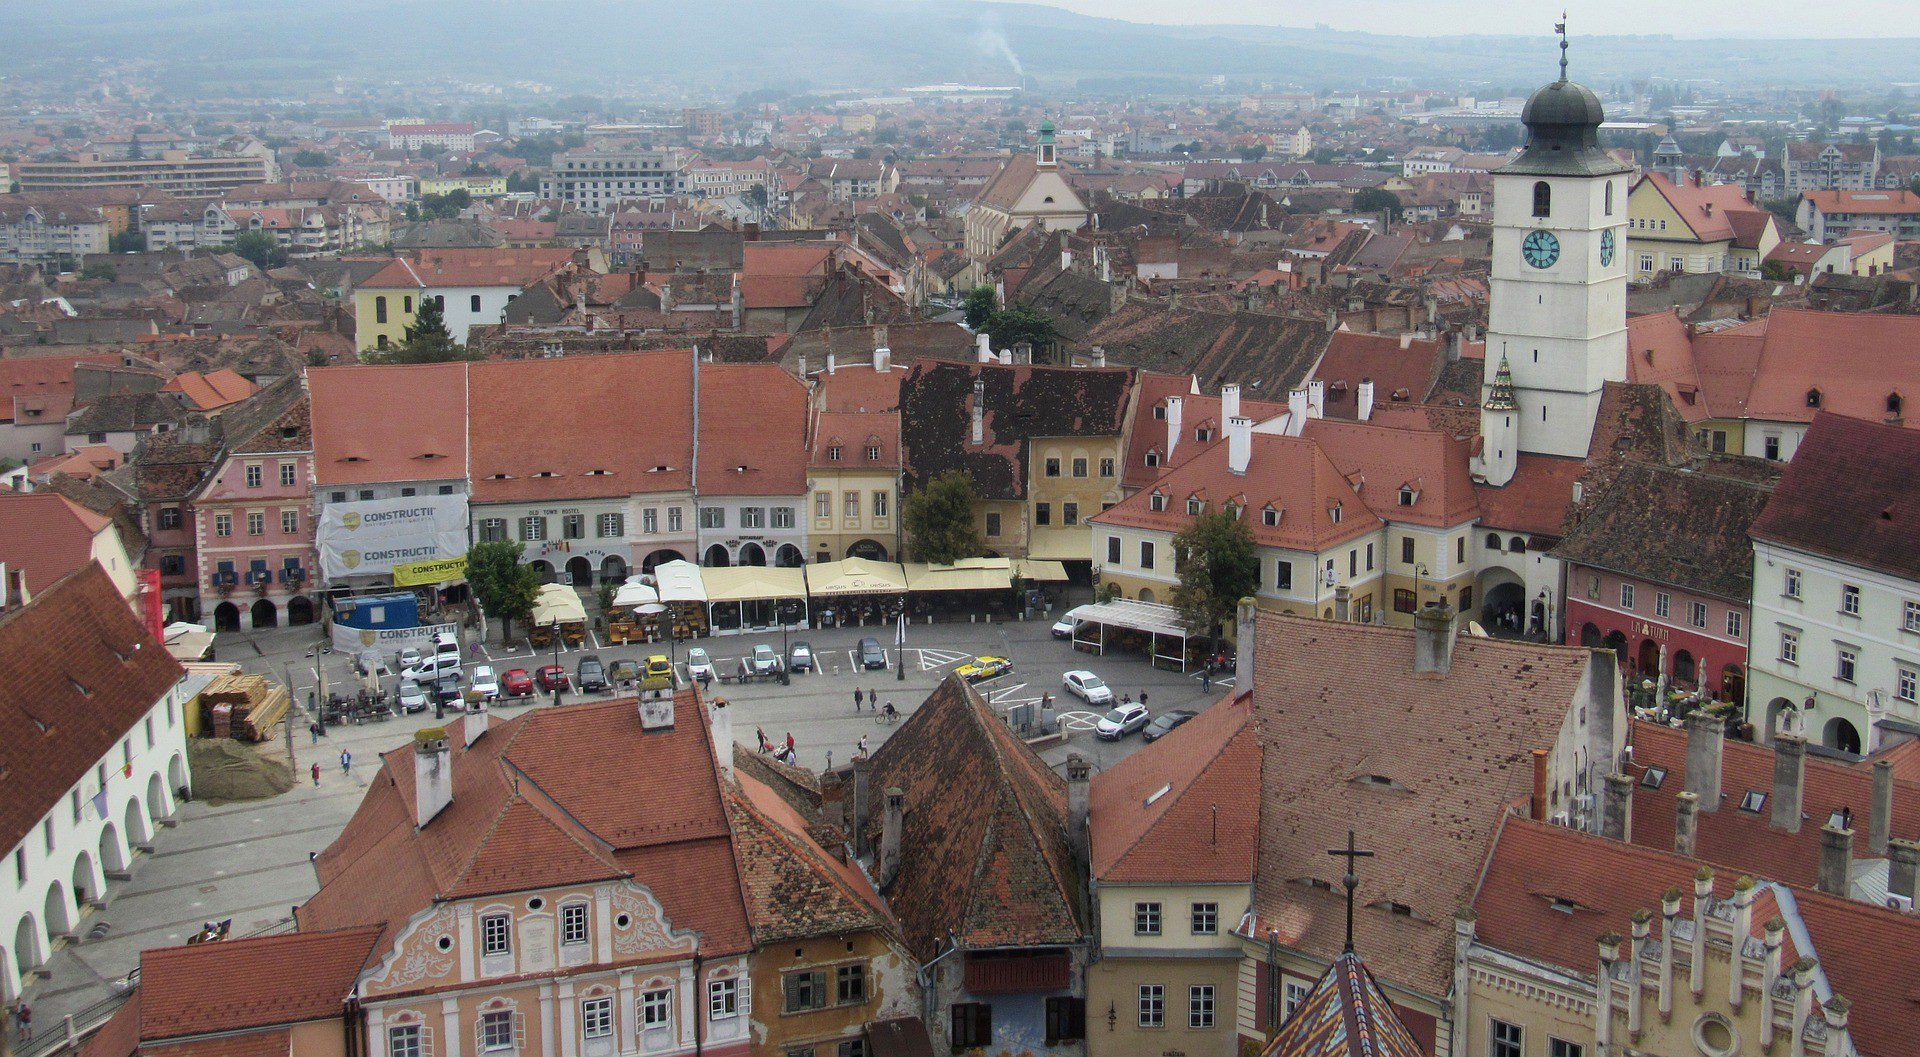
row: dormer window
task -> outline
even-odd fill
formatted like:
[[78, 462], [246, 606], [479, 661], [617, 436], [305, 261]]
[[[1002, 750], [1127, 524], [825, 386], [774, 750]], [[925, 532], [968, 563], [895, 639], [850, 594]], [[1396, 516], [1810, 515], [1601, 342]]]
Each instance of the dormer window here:
[[1237, 503], [1228, 502], [1224, 508], [1225, 512], [1230, 519], [1237, 521], [1239, 517], [1241, 508]]
[[1338, 524], [1342, 521], [1343, 513], [1342, 503], [1333, 503], [1329, 509], [1329, 515], [1332, 523]]
[[1149, 505], [1151, 511], [1160, 512], [1166, 510], [1166, 497], [1161, 493], [1156, 491], [1150, 494]]
[[1264, 508], [1262, 514], [1263, 524], [1268, 527], [1273, 527], [1279, 525], [1283, 513], [1278, 509], [1270, 505]]
[[838, 445], [833, 445], [828, 447], [827, 452], [827, 457], [829, 461], [840, 461], [842, 457], [842, 448]]
[[1416, 503], [1419, 493], [1410, 486], [1404, 486], [1399, 490], [1398, 497], [1399, 506], [1410, 507]]
[[1145, 465], [1149, 467], [1158, 467], [1160, 464], [1160, 453], [1156, 450], [1150, 449], [1145, 455]]
[[1822, 394], [1816, 387], [1808, 390], [1806, 397], [1806, 403], [1809, 408], [1819, 409], [1822, 405]]
[[1201, 499], [1190, 497], [1186, 503], [1186, 509], [1189, 516], [1196, 516], [1202, 513], [1205, 505]]
[[1205, 427], [1196, 428], [1195, 434], [1196, 440], [1202, 443], [1210, 442], [1212, 435], [1212, 430]]
[[1902, 414], [1903, 402], [1901, 395], [1896, 392], [1888, 395], [1885, 403], [1887, 414], [1891, 416], [1898, 416]]
[[1166, 407], [1164, 403], [1155, 406], [1153, 409], [1153, 418], [1156, 420], [1165, 420], [1166, 416]]

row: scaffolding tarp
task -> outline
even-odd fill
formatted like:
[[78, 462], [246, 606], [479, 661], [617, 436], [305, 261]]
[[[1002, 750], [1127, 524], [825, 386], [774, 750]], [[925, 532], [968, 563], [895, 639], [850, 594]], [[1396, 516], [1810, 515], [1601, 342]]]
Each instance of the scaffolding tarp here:
[[905, 568], [899, 563], [875, 561], [854, 557], [839, 561], [810, 565], [805, 568], [808, 594], [815, 597], [858, 595], [897, 595], [909, 590]]
[[805, 576], [801, 568], [750, 566], [704, 568], [700, 571], [709, 603], [779, 599], [801, 599], [807, 596]]
[[659, 564], [651, 571], [657, 585], [660, 600], [666, 602], [694, 602], [705, 603], [708, 599], [700, 567], [683, 559]]
[[1011, 587], [1012, 568], [1010, 560], [1005, 558], [970, 558], [948, 565], [930, 565], [923, 563], [909, 563], [904, 566], [909, 590], [919, 592], [1007, 589]]

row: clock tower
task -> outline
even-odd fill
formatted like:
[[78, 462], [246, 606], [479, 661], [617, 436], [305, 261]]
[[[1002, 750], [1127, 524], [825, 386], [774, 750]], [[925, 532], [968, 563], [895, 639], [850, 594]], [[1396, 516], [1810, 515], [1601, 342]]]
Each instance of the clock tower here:
[[[1583, 458], [1587, 452], [1605, 381], [1625, 381], [1627, 370], [1625, 224], [1630, 169], [1614, 160], [1598, 144], [1603, 109], [1594, 92], [1565, 78], [1564, 40], [1561, 79], [1536, 91], [1522, 110], [1529, 140], [1521, 156], [1493, 174], [1494, 196], [1487, 363], [1503, 365], [1510, 387], [1490, 377], [1483, 388], [1482, 436], [1503, 435], [1511, 440], [1513, 453]], [[1515, 460], [1490, 458], [1486, 441], [1475, 472], [1490, 484], [1505, 485], [1515, 473]]]

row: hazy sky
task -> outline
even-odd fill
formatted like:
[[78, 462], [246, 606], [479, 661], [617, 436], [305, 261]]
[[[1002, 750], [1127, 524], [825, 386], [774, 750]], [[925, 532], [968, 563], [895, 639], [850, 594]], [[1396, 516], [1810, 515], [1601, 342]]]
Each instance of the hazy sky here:
[[1547, 0], [1037, 0], [1044, 4], [1089, 14], [1153, 23], [1247, 23], [1305, 27], [1323, 23], [1337, 29], [1426, 35], [1471, 33], [1522, 34], [1550, 32], [1563, 6], [1569, 12], [1573, 33], [1612, 34], [1658, 33], [1682, 36], [1920, 37], [1920, 3], [1915, 0], [1689, 0], [1569, 0], [1564, 4]]

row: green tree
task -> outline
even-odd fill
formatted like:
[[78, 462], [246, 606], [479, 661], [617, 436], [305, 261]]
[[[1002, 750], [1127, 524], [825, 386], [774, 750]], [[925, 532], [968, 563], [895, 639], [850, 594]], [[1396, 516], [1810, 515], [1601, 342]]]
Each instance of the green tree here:
[[1367, 188], [1356, 193], [1353, 203], [1354, 210], [1359, 213], [1386, 213], [1390, 221], [1398, 219], [1402, 211], [1402, 204], [1397, 195], [1379, 188]]
[[982, 284], [969, 291], [964, 300], [963, 304], [966, 326], [977, 331], [988, 325], [998, 308], [998, 303], [994, 288], [990, 285]]
[[330, 164], [331, 160], [324, 152], [308, 149], [304, 149], [295, 153], [292, 158], [292, 163], [295, 168], [308, 169], [315, 169], [324, 167]]
[[1171, 595], [1171, 603], [1179, 612], [1183, 622], [1193, 634], [1218, 637], [1219, 629], [1235, 616], [1239, 599], [1253, 595], [1259, 587], [1259, 559], [1251, 533], [1240, 518], [1225, 511], [1200, 515], [1174, 539], [1173, 549], [1179, 567], [1178, 582]]
[[1250, 162], [1259, 162], [1266, 156], [1268, 149], [1266, 145], [1256, 143], [1239, 148], [1239, 154], [1243, 161]]
[[509, 637], [512, 620], [529, 621], [540, 584], [539, 574], [530, 566], [520, 563], [524, 545], [517, 541], [488, 541], [474, 544], [469, 550], [467, 576], [474, 594], [487, 614], [501, 621], [502, 638]]
[[113, 283], [117, 278], [117, 271], [111, 263], [104, 261], [95, 261], [85, 265], [81, 272], [81, 279], [86, 280], [99, 280]]
[[1792, 282], [1795, 277], [1795, 272], [1781, 261], [1762, 261], [1761, 270], [1761, 279], [1772, 282]]
[[457, 188], [444, 194], [429, 193], [423, 196], [418, 206], [418, 219], [426, 220], [455, 218], [463, 210], [470, 206], [472, 199], [469, 191], [464, 188]]
[[274, 235], [268, 232], [249, 230], [236, 236], [231, 246], [231, 250], [263, 270], [280, 267], [287, 262], [287, 254]]
[[147, 248], [147, 239], [143, 231], [129, 230], [109, 236], [109, 252], [115, 253], [144, 252]]
[[745, 196], [747, 201], [755, 210], [757, 215], [764, 215], [767, 209], [769, 199], [768, 190], [764, 184], [756, 183], [748, 187]]
[[996, 348], [1007, 349], [1020, 342], [1028, 342], [1037, 352], [1052, 345], [1057, 338], [1051, 318], [1026, 304], [1014, 304], [995, 312], [987, 322], [986, 328]]
[[436, 297], [422, 297], [419, 309], [404, 331], [401, 341], [391, 349], [367, 354], [366, 362], [399, 364], [438, 363], [472, 358], [467, 348], [455, 342], [445, 322], [440, 299]]
[[975, 485], [971, 473], [955, 468], [941, 474], [907, 497], [902, 513], [914, 560], [934, 564], [944, 564], [979, 555], [981, 548], [974, 526]]

